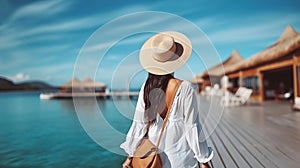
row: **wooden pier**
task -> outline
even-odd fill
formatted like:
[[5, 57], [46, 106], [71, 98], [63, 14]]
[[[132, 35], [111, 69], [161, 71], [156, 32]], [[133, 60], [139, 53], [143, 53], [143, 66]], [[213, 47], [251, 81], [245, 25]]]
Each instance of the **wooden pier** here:
[[199, 96], [200, 108], [202, 118], [208, 115], [207, 111], [211, 115], [205, 122], [203, 118], [204, 131], [208, 132], [215, 123], [219, 123], [216, 128], [207, 140], [209, 146], [213, 147], [214, 153], [214, 157], [211, 162], [211, 167], [218, 168], [228, 167], [229, 168], [250, 168], [255, 167], [280, 168], [284, 167], [293, 168], [298, 168], [300, 164], [300, 112], [296, 112], [291, 109], [293, 103], [289, 102], [276, 102], [272, 101], [259, 104], [249, 104], [244, 106], [234, 107], [225, 107], [220, 120], [218, 120], [220, 112], [222, 109], [218, 102], [218, 98], [207, 98]]

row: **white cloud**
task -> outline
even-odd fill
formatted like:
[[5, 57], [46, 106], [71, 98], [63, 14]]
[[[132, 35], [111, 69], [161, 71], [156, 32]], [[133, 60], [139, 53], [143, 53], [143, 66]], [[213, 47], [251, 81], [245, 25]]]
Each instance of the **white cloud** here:
[[57, 23], [41, 25], [37, 27], [30, 29], [29, 29], [20, 35], [22, 36], [30, 36], [42, 34], [47, 33], [60, 33], [72, 31], [83, 30], [96, 26], [100, 25], [99, 18], [99, 16], [93, 16], [91, 17], [86, 17], [73, 19], [66, 21], [62, 21]]
[[114, 18], [122, 15], [127, 13], [129, 11], [138, 11], [147, 10], [142, 6], [130, 6], [128, 7], [114, 10], [109, 12], [98, 14], [80, 17], [79, 18], [75, 18], [54, 23], [41, 25], [33, 28], [27, 29], [29, 30], [24, 33], [22, 33], [22, 36], [28, 36], [35, 35], [43, 33], [50, 33], [67, 32], [71, 31], [82, 30], [92, 28], [98, 26], [107, 22], [109, 22], [109, 19], [114, 19]]
[[20, 8], [11, 16], [10, 20], [12, 21], [17, 20], [22, 18], [31, 17], [39, 17], [44, 16], [49, 17], [49, 16], [58, 14], [58, 13], [66, 10], [70, 5], [70, 2], [72, 1], [56, 0], [50, 0], [46, 1], [40, 1], [33, 3], [27, 5]]
[[65, 62], [67, 63], [55, 64], [46, 65], [41, 66], [37, 66], [30, 68], [26, 69], [26, 72], [33, 74], [38, 72], [38, 74], [57, 74], [61, 73], [65, 71], [69, 71], [72, 72], [74, 68], [75, 63], [73, 62]]
[[[172, 15], [167, 15], [166, 13], [154, 12], [141, 12], [134, 14], [126, 15], [118, 18], [109, 23], [104, 25], [97, 30], [97, 36], [93, 37], [92, 36], [89, 38], [95, 38], [99, 36], [99, 42], [93, 44], [89, 42], [89, 46], [85, 46], [85, 51], [88, 52], [99, 51], [104, 49], [109, 48], [116, 44], [119, 45], [130, 45], [137, 44], [141, 45], [149, 36], [149, 34], [141, 34], [144, 33], [154, 33], [158, 31], [170, 30], [178, 28], [184, 31], [185, 25], [178, 26], [178, 24], [173, 19], [176, 17]], [[176, 18], [182, 22], [183, 20], [179, 18]]]
[[45, 65], [35, 66], [28, 68], [22, 70], [25, 72], [27, 73], [25, 74], [30, 74], [30, 79], [41, 80], [42, 80], [54, 85], [59, 85], [65, 83], [72, 78], [72, 76], [74, 68], [74, 63], [72, 62], [67, 62], [65, 63], [60, 63]]
[[92, 45], [88, 46], [85, 46], [84, 51], [87, 52], [92, 52], [99, 51], [103, 50], [112, 46], [114, 42], [112, 41], [108, 41], [108, 42], [97, 44]]
[[107, 39], [107, 42], [102, 43], [98, 44], [94, 44], [87, 46], [85, 46], [84, 51], [87, 52], [102, 51], [100, 50], [108, 49], [114, 46], [115, 45], [121, 46], [132, 45], [141, 45], [142, 43], [142, 42], [146, 41], [149, 36], [150, 35], [138, 35], [140, 36], [135, 36], [124, 39], [117, 39], [120, 41], [112, 41], [109, 39]]
[[49, 25], [45, 24], [41, 24], [40, 20], [51, 20], [50, 16], [54, 16], [60, 13], [66, 11], [70, 7], [71, 1], [56, 0], [50, 1], [40, 1], [28, 4], [16, 10], [11, 16], [8, 21], [2, 24], [0, 28], [0, 36], [1, 34], [0, 43], [1, 44], [0, 48], [5, 50], [18, 48], [23, 45], [32, 42], [36, 42], [45, 41], [44, 39], [40, 39], [36, 34], [42, 34], [43, 36], [47, 33], [51, 33], [51, 30], [56, 32], [54, 26]]
[[14, 82], [18, 82], [30, 79], [30, 76], [26, 74], [22, 73], [20, 73], [16, 74], [16, 75], [11, 77], [11, 78]]
[[[284, 31], [285, 27], [290, 24], [292, 25], [299, 22], [299, 16], [296, 14], [284, 14], [280, 15], [272, 13], [266, 14], [254, 15], [246, 19], [250, 21], [246, 24], [240, 24], [242, 17], [237, 19], [235, 24], [228, 25], [224, 25], [223, 29], [218, 29], [213, 32], [208, 32], [209, 37], [211, 38], [214, 43], [235, 43], [251, 41], [259, 41], [269, 39], [274, 39], [279, 38], [280, 34]], [[221, 18], [218, 20], [222, 20]], [[255, 20], [255, 22], [252, 21]]]
[[[30, 42], [38, 42], [44, 40], [38, 37], [43, 36], [48, 34], [53, 35], [59, 34], [62, 38], [66, 36], [71, 32], [85, 30], [97, 27], [106, 23], [110, 21], [110, 19], [115, 19], [115, 17], [121, 16], [125, 14], [129, 11], [142, 11], [147, 9], [143, 6], [136, 5], [114, 10], [109, 12], [74, 18], [61, 20], [59, 21], [39, 23], [33, 23], [43, 18], [43, 13], [48, 13], [53, 11], [52, 15], [58, 14], [58, 10], [54, 13], [52, 7], [56, 6], [60, 7], [59, 13], [67, 9], [69, 5], [67, 4], [61, 6], [64, 1], [56, 0], [58, 1], [46, 1], [30, 4], [21, 8], [14, 13], [9, 22], [4, 23], [0, 28], [1, 32], [0, 31], [1, 37], [0, 42], [1, 44], [0, 49], [18, 48], [30, 40]], [[25, 25], [20, 25], [17, 19], [21, 17], [32, 16], [36, 17], [33, 19], [31, 18], [32, 23]], [[113, 31], [111, 35], [116, 34]], [[48, 19], [51, 21], [51, 19], [47, 18]]]
[[109, 55], [103, 58], [106, 59], [108, 61], [119, 61], [121, 59], [120, 55]]

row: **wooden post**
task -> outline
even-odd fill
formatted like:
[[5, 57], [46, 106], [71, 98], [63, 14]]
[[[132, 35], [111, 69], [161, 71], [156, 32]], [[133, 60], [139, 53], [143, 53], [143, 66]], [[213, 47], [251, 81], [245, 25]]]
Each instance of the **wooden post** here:
[[298, 93], [294, 95], [298, 96], [296, 97], [300, 97], [300, 64], [299, 62], [296, 68], [297, 70], [296, 79], [295, 79], [297, 82], [297, 86], [295, 91]]
[[264, 93], [263, 78], [263, 73], [262, 72], [258, 72], [258, 73], [259, 87], [258, 85], [259, 89], [259, 101], [263, 101], [265, 97]]
[[300, 74], [300, 58], [294, 56], [293, 72], [293, 76], [294, 88], [294, 99], [297, 99], [295, 98], [300, 97], [300, 76], [299, 78]]
[[298, 93], [296, 92], [298, 92], [297, 89], [298, 91], [297, 82], [297, 65], [298, 64], [294, 63], [293, 68], [293, 78], [294, 92], [294, 100], [296, 98]]
[[239, 84], [241, 88], [243, 85], [243, 72], [241, 71], [239, 71]]
[[294, 108], [296, 109], [300, 109], [300, 53], [299, 51], [295, 53], [294, 52], [293, 60], [294, 64], [293, 62], [293, 73], [294, 89]]

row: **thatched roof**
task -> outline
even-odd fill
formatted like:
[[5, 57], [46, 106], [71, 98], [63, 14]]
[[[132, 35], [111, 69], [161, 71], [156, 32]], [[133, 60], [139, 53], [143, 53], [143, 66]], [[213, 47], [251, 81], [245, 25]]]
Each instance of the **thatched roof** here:
[[71, 88], [72, 86], [77, 87], [79, 87], [80, 83], [80, 80], [77, 78], [75, 77], [68, 82], [62, 85], [63, 88]]
[[229, 67], [237, 63], [242, 61], [243, 59], [240, 54], [239, 54], [237, 50], [234, 50], [228, 58], [228, 59], [224, 61], [224, 62], [213, 67], [204, 72], [199, 76], [202, 78], [204, 78], [210, 76], [222, 76], [227, 69]]
[[289, 25], [285, 30], [279, 39], [272, 45], [264, 50], [260, 52], [255, 54], [247, 59], [243, 61], [241, 61], [229, 67], [225, 70], [225, 73], [228, 74], [241, 70], [253, 67], [259, 65], [264, 64], [269, 62], [283, 57], [300, 48], [300, 34], [298, 33]]
[[298, 34], [291, 25], [288, 25], [285, 30], [282, 34], [278, 41], [282, 41], [293, 37], [297, 35]]
[[103, 88], [104, 88], [107, 86], [103, 83], [99, 82], [95, 82], [90, 78], [88, 78], [83, 81], [81, 81], [75, 77], [76, 78], [74, 78], [68, 82], [62, 85], [62, 88], [70, 88], [74, 87], [81, 88], [87, 87], [85, 88], [91, 88], [95, 87], [100, 88], [98, 87]]
[[103, 88], [107, 86], [103, 83], [101, 82], [95, 82], [90, 78], [85, 79], [83, 82], [80, 83], [84, 86], [87, 87], [99, 87]]

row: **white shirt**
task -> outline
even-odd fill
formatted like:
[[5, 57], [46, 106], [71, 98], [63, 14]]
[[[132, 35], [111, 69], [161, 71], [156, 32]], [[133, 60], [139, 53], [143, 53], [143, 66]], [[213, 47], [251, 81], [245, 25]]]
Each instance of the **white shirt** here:
[[[188, 81], [183, 81], [177, 90], [163, 135], [162, 139], [159, 145], [159, 150], [164, 152], [160, 154], [163, 163], [163, 167], [185, 168], [196, 167], [198, 166], [198, 162], [203, 163], [207, 162], [212, 159], [213, 155], [212, 148], [208, 147], [203, 133], [199, 118], [199, 112], [197, 104], [197, 99], [193, 89]], [[129, 156], [133, 156], [134, 152], [140, 141], [142, 139], [146, 132], [147, 123], [144, 118], [144, 108], [145, 106], [143, 98], [144, 88], [143, 86], [140, 91], [135, 113], [133, 121], [126, 138], [126, 140], [121, 146]], [[163, 122], [163, 120], [158, 113], [156, 122], [151, 125], [148, 134], [150, 140], [156, 145]]]

